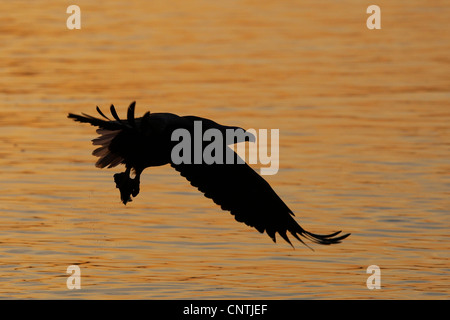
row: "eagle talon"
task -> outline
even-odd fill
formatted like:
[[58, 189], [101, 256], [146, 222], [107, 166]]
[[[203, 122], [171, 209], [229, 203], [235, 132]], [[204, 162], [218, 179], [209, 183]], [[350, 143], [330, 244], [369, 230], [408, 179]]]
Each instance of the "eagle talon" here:
[[132, 190], [130, 187], [130, 180], [129, 176], [127, 172], [121, 172], [123, 173], [118, 173], [114, 175], [114, 180], [116, 184], [116, 188], [118, 188], [120, 192], [120, 197], [122, 202], [126, 205], [127, 202], [131, 202], [132, 201], [131, 196]]
[[140, 188], [139, 183], [139, 179], [135, 178], [134, 179], [130, 178], [128, 173], [126, 172], [121, 172], [123, 173], [118, 173], [114, 175], [114, 180], [116, 184], [116, 188], [118, 188], [120, 192], [121, 201], [126, 205], [127, 202], [131, 202], [132, 201], [131, 196], [135, 197], [139, 194]]
[[131, 179], [133, 182], [132, 196], [135, 197], [139, 194], [140, 188], [139, 184], [139, 180], [135, 179]]

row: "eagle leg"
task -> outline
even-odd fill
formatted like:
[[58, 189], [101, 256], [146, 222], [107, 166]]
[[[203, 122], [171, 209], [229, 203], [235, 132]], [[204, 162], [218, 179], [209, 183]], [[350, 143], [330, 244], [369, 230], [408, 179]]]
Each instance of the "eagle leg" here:
[[140, 188], [140, 176], [143, 170], [141, 169], [136, 169], [135, 167], [135, 174], [136, 174], [134, 179], [130, 179], [132, 183], [132, 188], [131, 192], [133, 197], [135, 197], [139, 194]]

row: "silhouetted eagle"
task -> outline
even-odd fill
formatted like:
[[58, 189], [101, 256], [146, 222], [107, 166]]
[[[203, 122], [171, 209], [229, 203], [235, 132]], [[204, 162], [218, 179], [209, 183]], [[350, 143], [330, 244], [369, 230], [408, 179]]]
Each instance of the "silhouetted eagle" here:
[[[260, 233], [266, 232], [275, 243], [277, 233], [292, 246], [287, 232], [306, 245], [299, 236], [306, 238], [315, 243], [326, 245], [338, 243], [350, 235], [342, 235], [340, 231], [324, 235], [314, 234], [303, 229], [293, 218], [293, 213], [263, 178], [245, 163], [224, 164], [214, 163], [181, 163], [177, 164], [172, 161], [171, 152], [177, 142], [172, 140], [172, 133], [177, 129], [184, 129], [194, 135], [194, 123], [201, 120], [202, 130], [216, 129], [223, 133], [228, 129], [242, 129], [237, 127], [223, 126], [211, 120], [194, 116], [180, 116], [169, 113], [146, 113], [140, 118], [134, 117], [135, 101], [128, 108], [127, 119], [120, 119], [113, 105], [110, 108], [113, 120], [109, 119], [97, 106], [97, 111], [105, 119], [97, 118], [85, 114], [77, 115], [70, 113], [67, 117], [77, 121], [90, 124], [98, 127], [97, 132], [101, 136], [92, 140], [94, 145], [100, 146], [93, 153], [98, 159], [96, 166], [100, 168], [111, 168], [124, 163], [127, 171], [113, 175], [117, 186], [120, 190], [121, 198], [124, 204], [131, 200], [131, 196], [136, 197], [139, 192], [140, 175], [145, 168], [169, 164], [207, 197], [211, 199], [224, 210], [229, 210], [238, 222], [243, 222], [249, 226], [256, 228]], [[238, 155], [224, 143], [223, 148], [237, 159]], [[132, 168], [135, 173], [135, 178], [130, 178]], [[245, 141], [241, 139], [232, 143]]]

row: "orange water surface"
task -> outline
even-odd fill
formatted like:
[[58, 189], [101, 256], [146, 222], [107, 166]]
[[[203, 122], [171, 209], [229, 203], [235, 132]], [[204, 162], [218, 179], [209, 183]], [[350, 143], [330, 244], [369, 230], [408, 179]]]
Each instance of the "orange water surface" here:
[[[382, 13], [382, 30], [369, 30], [366, 25], [368, 1], [209, 1], [205, 0], [175, 1], [75, 1], [81, 7], [81, 30], [68, 30], [66, 25], [68, 1], [3, 1], [0, 21], [0, 298], [163, 299], [450, 299], [450, 134], [449, 5], [444, 1], [377, 1]], [[140, 195], [126, 206], [122, 204], [112, 176], [123, 169], [97, 170], [90, 140], [96, 137], [94, 128], [67, 120], [67, 112], [94, 114], [96, 105], [106, 108], [113, 102], [122, 116], [132, 100], [136, 100], [138, 116], [147, 111], [199, 115], [227, 125], [280, 130], [280, 169], [276, 175], [265, 177], [295, 214], [298, 222], [309, 231], [320, 233], [342, 230], [353, 234], [341, 244], [332, 246], [312, 245], [314, 252], [296, 242], [295, 250], [281, 240], [274, 244], [270, 238], [234, 220], [169, 167], [148, 168], [143, 174]], [[75, 263], [81, 267], [81, 290], [68, 290], [66, 268]], [[381, 290], [368, 290], [366, 268], [372, 264], [381, 268]]]

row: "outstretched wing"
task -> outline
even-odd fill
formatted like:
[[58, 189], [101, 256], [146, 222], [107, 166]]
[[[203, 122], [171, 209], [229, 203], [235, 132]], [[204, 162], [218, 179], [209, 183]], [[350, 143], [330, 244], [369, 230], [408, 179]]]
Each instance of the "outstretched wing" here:
[[195, 187], [208, 198], [210, 198], [224, 210], [230, 211], [237, 221], [253, 227], [263, 234], [264, 230], [276, 243], [276, 232], [292, 246], [287, 231], [298, 240], [306, 245], [300, 237], [306, 238], [315, 243], [326, 245], [338, 243], [350, 234], [341, 235], [340, 231], [325, 235], [314, 234], [303, 229], [293, 218], [293, 213], [274, 191], [267, 181], [246, 164], [172, 164], [170, 164]]
[[111, 168], [125, 162], [125, 159], [131, 154], [130, 150], [139, 139], [135, 138], [139, 136], [138, 132], [140, 128], [136, 124], [136, 120], [134, 115], [135, 107], [135, 102], [132, 102], [128, 108], [127, 119], [120, 119], [115, 109], [114, 105], [111, 105], [110, 110], [114, 120], [109, 119], [97, 106], [97, 111], [104, 119], [97, 118], [83, 113], [80, 115], [69, 113], [68, 117], [76, 121], [93, 125], [98, 127], [97, 132], [100, 136], [92, 140], [93, 144], [99, 146], [92, 153], [99, 158], [95, 165], [100, 168], [106, 167]]

